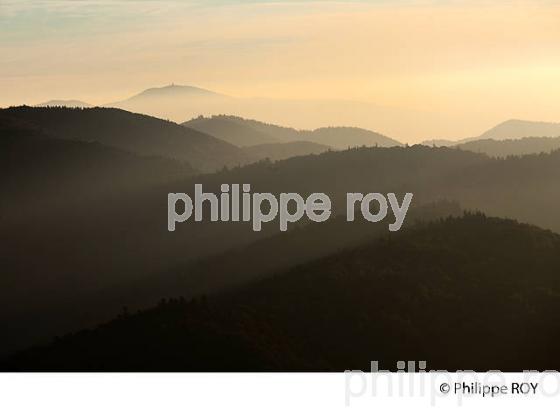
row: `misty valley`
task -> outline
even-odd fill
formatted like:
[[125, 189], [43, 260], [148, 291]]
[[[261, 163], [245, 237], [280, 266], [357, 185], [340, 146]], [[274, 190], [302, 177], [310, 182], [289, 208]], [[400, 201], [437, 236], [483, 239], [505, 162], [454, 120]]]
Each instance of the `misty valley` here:
[[509, 121], [470, 141], [407, 145], [377, 132], [347, 127], [299, 130], [229, 115], [199, 117], [179, 123], [117, 108], [101, 107], [23, 106], [0, 109], [0, 295], [3, 305], [1, 312], [0, 369], [11, 371], [317, 371], [369, 370], [370, 361], [426, 360], [428, 368], [488, 370], [560, 369], [557, 342], [560, 332], [556, 318], [560, 307], [560, 187], [560, 135], [541, 134], [556, 128]]

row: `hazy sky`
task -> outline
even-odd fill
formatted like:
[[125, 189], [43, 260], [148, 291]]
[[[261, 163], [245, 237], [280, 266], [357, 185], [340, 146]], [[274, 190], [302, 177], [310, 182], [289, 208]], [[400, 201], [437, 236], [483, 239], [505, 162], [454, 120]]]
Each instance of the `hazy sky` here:
[[[426, 0], [309, 2], [305, 1], [206, 1], [202, 2], [129, 0], [111, 1], [80, 0], [26, 1], [0, 0], [0, 105], [36, 103], [51, 99], [78, 99], [99, 104], [125, 98], [146, 88], [174, 82], [199, 86], [234, 96], [309, 99], [346, 99], [435, 113], [447, 121], [460, 123], [454, 135], [430, 135], [434, 137], [462, 137], [476, 135], [495, 122], [511, 118], [560, 121], [560, 1], [430, 1]], [[418, 134], [411, 139], [431, 136]]]

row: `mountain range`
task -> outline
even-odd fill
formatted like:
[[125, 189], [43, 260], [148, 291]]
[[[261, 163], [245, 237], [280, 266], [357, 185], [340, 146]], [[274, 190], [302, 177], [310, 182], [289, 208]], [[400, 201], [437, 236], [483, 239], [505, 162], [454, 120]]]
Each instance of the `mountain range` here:
[[[274, 263], [280, 248], [277, 241], [263, 243], [234, 263], [226, 253], [265, 239], [278, 232], [278, 226], [266, 223], [262, 232], [254, 233], [248, 223], [181, 223], [173, 234], [166, 230], [166, 197], [169, 192], [185, 192], [191, 194], [195, 183], [203, 184], [206, 192], [219, 192], [222, 183], [249, 183], [254, 192], [297, 192], [304, 195], [314, 192], [326, 192], [333, 201], [333, 219], [344, 210], [346, 192], [414, 192], [414, 209], [445, 199], [456, 202], [465, 209], [480, 209], [491, 215], [511, 217], [560, 232], [560, 219], [555, 211], [560, 195], [556, 187], [560, 172], [558, 165], [560, 152], [503, 159], [493, 159], [483, 155], [455, 149], [415, 146], [385, 148], [375, 147], [326, 152], [318, 155], [299, 156], [275, 162], [259, 162], [204, 175], [177, 175], [155, 184], [131, 178], [130, 187], [94, 191], [92, 195], [72, 195], [74, 187], [80, 187], [77, 192], [86, 194], [91, 183], [110, 188], [117, 178], [92, 166], [92, 173], [76, 173], [76, 181], [65, 191], [66, 179], [58, 179], [55, 172], [45, 173], [45, 188], [29, 195], [11, 195], [3, 189], [2, 197], [11, 201], [1, 201], [0, 239], [4, 272], [0, 296], [11, 309], [0, 312], [0, 321], [9, 329], [26, 322], [26, 332], [6, 333], [0, 346], [3, 352], [81, 327], [94, 325], [113, 316], [124, 305], [134, 308], [150, 305], [166, 294], [189, 296], [198, 286], [211, 293], [231, 279], [252, 278], [273, 272], [275, 267], [288, 267], [301, 260], [301, 252], [281, 253], [286, 259], [281, 263]], [[314, 233], [295, 229], [288, 243], [301, 243], [302, 253], [312, 255], [312, 244], [322, 239], [333, 244], [321, 246], [326, 251], [344, 245], [342, 229], [334, 223]], [[27, 174], [20, 170], [17, 186], [35, 186], [41, 179], [40, 169]], [[173, 279], [182, 271], [191, 286], [181, 287]], [[445, 205], [436, 215], [456, 214], [456, 210]], [[33, 162], [20, 161], [21, 170], [33, 166]], [[255, 266], [254, 270], [241, 267], [248, 260]], [[26, 155], [23, 149], [13, 155], [16, 159]], [[213, 258], [211, 266], [200, 262], [206, 258]], [[364, 233], [372, 228], [366, 223]], [[267, 269], [266, 260], [274, 264]], [[70, 175], [75, 165], [65, 173]], [[215, 267], [201, 270], [200, 266]]]
[[[133, 369], [312, 370], [368, 367], [372, 355], [387, 360], [417, 353], [439, 365], [483, 368], [487, 364], [504, 367], [557, 365], [552, 344], [557, 331], [550, 321], [559, 304], [554, 273], [558, 271], [557, 245], [560, 219], [556, 210], [559, 200], [560, 151], [504, 157], [487, 155], [453, 147], [409, 146], [365, 146], [335, 149], [320, 144], [322, 152], [304, 153], [318, 146], [303, 139], [310, 135], [337, 142], [348, 132], [374, 139], [372, 133], [336, 128], [318, 134], [235, 117], [236, 125], [259, 131], [252, 134], [277, 138], [278, 142], [239, 147], [208, 134], [168, 121], [112, 108], [65, 108], [15, 107], [0, 111], [0, 263], [0, 298], [7, 308], [0, 310], [0, 323], [4, 331], [0, 346], [1, 356], [40, 342], [43, 346], [11, 357], [3, 367], [13, 369]], [[332, 201], [332, 216], [327, 223], [296, 223], [281, 234], [274, 223], [265, 223], [261, 232], [254, 232], [249, 223], [187, 222], [172, 233], [167, 231], [167, 195], [171, 192], [193, 193], [195, 184], [202, 184], [206, 192], [219, 193], [222, 184], [249, 183], [253, 192], [327, 193]], [[389, 235], [387, 223], [349, 223], [344, 220], [347, 192], [394, 192], [400, 199], [407, 191], [415, 194], [403, 232]], [[476, 359], [480, 351], [452, 357], [440, 343], [433, 349], [421, 338], [472, 341], [485, 335], [498, 342], [511, 333], [517, 336], [503, 355]], [[338, 334], [368, 335], [359, 349], [344, 349]], [[488, 320], [488, 315], [469, 316], [469, 306], [479, 306], [500, 316], [499, 326]], [[539, 355], [523, 354], [528, 335], [539, 334]], [[96, 330], [84, 330], [49, 344], [51, 338], [106, 323]], [[391, 335], [391, 342], [372, 344], [378, 332]], [[444, 308], [450, 304], [449, 317], [434, 321], [432, 316]], [[239, 362], [223, 362], [228, 353], [238, 353]], [[163, 297], [175, 299], [145, 311]], [[198, 355], [176, 347], [193, 346]], [[383, 301], [394, 310], [378, 309]], [[503, 148], [512, 141], [494, 141]]]
[[[379, 130], [393, 129], [406, 118], [405, 123], [416, 124], [416, 131], [421, 130], [429, 114], [417, 113], [375, 106], [363, 103], [344, 101], [302, 101], [274, 100], [259, 98], [236, 98], [198, 87], [172, 84], [167, 86], [150, 88], [124, 100], [105, 104], [106, 107], [113, 107], [173, 120], [177, 122], [184, 122], [186, 118], [195, 118], [186, 124], [192, 128], [206, 128], [211, 135], [220, 135], [233, 145], [246, 146], [284, 141], [287, 137], [277, 140], [266, 137], [271, 130], [263, 130], [265, 135], [256, 131], [259, 127], [249, 130], [245, 127], [236, 128], [235, 119], [241, 117], [254, 117], [264, 119], [269, 123], [287, 123], [290, 116], [295, 119], [305, 113], [304, 118], [315, 120], [301, 122], [298, 128], [313, 129], [312, 123], [324, 123], [324, 118], [329, 118], [331, 123], [347, 124], [358, 123], [364, 124], [364, 118], [368, 118], [367, 128]], [[529, 137], [560, 137], [560, 123], [540, 122], [511, 119], [497, 125], [478, 136], [456, 140], [446, 139], [435, 139], [422, 141], [423, 145], [450, 146], [481, 139], [490, 139], [499, 140]], [[89, 107], [90, 104], [76, 100], [52, 100], [38, 105], [47, 106]], [[406, 132], [392, 133], [398, 136], [408, 136]], [[223, 127], [228, 128], [228, 133], [224, 136]], [[218, 113], [228, 113], [231, 115], [215, 115]], [[326, 144], [338, 148], [347, 148], [340, 146]], [[325, 143], [313, 140], [309, 142]], [[297, 137], [290, 140], [302, 140]], [[240, 125], [255, 125], [250, 123]]]
[[205, 172], [212, 171], [227, 166], [235, 166], [251, 162], [251, 158], [241, 149], [216, 138], [171, 122], [144, 115], [131, 113], [120, 109], [95, 107], [88, 109], [76, 109], [61, 107], [29, 107], [23, 106], [9, 108], [0, 110], [0, 115], [13, 119], [37, 128], [57, 138], [82, 141], [96, 141], [102, 144], [131, 152], [139, 155], [162, 156], [188, 162], [193, 168]]

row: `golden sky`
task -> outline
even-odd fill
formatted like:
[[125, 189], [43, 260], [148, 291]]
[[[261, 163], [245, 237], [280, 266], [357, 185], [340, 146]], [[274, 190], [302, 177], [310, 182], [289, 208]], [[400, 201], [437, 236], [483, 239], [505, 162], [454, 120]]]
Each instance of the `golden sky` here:
[[129, 0], [113, 1], [23, 1], [1, 0], [0, 5], [0, 105], [32, 104], [51, 99], [78, 99], [97, 104], [123, 99], [146, 88], [172, 83], [195, 85], [233, 96], [303, 99], [353, 100], [428, 113], [439, 118], [441, 122], [414, 132], [412, 124], [401, 139], [411, 141], [435, 137], [459, 138], [478, 135], [487, 128], [509, 118], [560, 122], [560, 1], [360, 1], [318, 2], [208, 1], [202, 2]]

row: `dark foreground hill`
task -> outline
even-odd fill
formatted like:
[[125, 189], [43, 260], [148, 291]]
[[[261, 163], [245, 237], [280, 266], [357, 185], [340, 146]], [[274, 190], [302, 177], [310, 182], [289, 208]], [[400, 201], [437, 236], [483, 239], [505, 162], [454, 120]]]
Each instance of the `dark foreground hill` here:
[[181, 299], [163, 301], [155, 308], [130, 315], [126, 310], [116, 319], [93, 330], [86, 330], [59, 339], [48, 345], [21, 352], [1, 364], [4, 370], [216, 371], [303, 370], [323, 370], [370, 369], [370, 361], [379, 360], [382, 368], [394, 369], [398, 360], [427, 360], [428, 369], [511, 370], [538, 370], [560, 368], [560, 356], [557, 349], [560, 326], [554, 318], [560, 306], [560, 236], [534, 227], [478, 214], [468, 214], [463, 217], [424, 224], [396, 235], [372, 240], [365, 244], [288, 270], [231, 294], [188, 301]]
[[80, 201], [91, 200], [105, 196], [153, 186], [192, 175], [196, 172], [188, 163], [161, 157], [143, 157], [95, 142], [91, 142], [53, 138], [40, 130], [0, 116], [0, 184], [2, 193], [0, 221], [10, 219], [14, 212], [35, 212], [38, 207], [43, 208], [73, 204]]
[[32, 107], [22, 106], [0, 110], [0, 116], [13, 119], [37, 128], [43, 132], [57, 138], [90, 142], [95, 141], [105, 145], [128, 151], [139, 155], [160, 156], [186, 161], [198, 170], [207, 172], [227, 166], [234, 166], [251, 162], [250, 157], [239, 148], [206, 134], [179, 125], [169, 121], [112, 108], [100, 108]]

